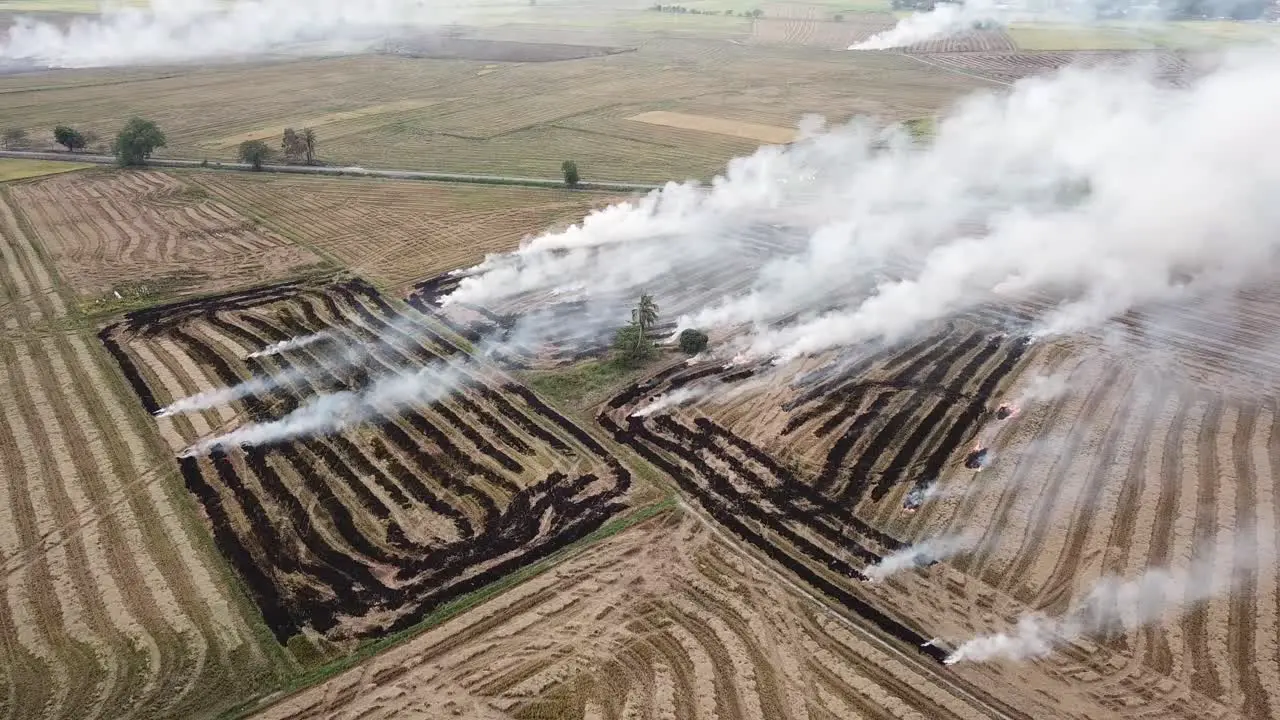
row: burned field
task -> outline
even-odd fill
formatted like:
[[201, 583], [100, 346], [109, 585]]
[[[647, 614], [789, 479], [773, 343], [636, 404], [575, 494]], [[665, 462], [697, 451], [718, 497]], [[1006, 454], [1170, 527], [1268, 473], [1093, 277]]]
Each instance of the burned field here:
[[[382, 411], [368, 422], [341, 432], [272, 445], [217, 449], [201, 457], [179, 457], [182, 477], [212, 526], [217, 545], [246, 584], [281, 643], [308, 627], [333, 639], [361, 637], [407, 627], [441, 603], [485, 585], [590, 533], [623, 506], [631, 473], [588, 434], [511, 381], [469, 369], [463, 388], [432, 405]], [[210, 387], [232, 386], [251, 378], [277, 384], [218, 408], [156, 420], [172, 451], [245, 423], [277, 420], [321, 393], [361, 390], [388, 373], [408, 373], [464, 352], [421, 317], [399, 311], [361, 280], [334, 281], [323, 284], [291, 283], [136, 312], [99, 335], [148, 411]], [[245, 357], [281, 339], [327, 331], [326, 341], [263, 357]]]
[[[728, 411], [703, 417], [676, 412], [635, 415], [646, 403], [686, 387], [751, 383], [752, 371], [680, 366], [618, 394], [598, 417], [599, 423], [677, 481], [682, 491], [723, 526], [815, 588], [895, 638], [920, 646], [931, 637], [867, 603], [856, 587], [866, 567], [910, 544], [879, 529], [874, 517], [880, 507], [900, 508], [911, 488], [944, 472], [970, 445], [996, 391], [1021, 360], [1026, 347], [1021, 338], [997, 335], [969, 323], [959, 322], [903, 351], [899, 347], [867, 358], [805, 388], [780, 407], [791, 418], [781, 425], [757, 414]], [[930, 646], [921, 651], [939, 661], [947, 651]], [[773, 401], [768, 392], [748, 392], [756, 403]], [[820, 458], [817, 472], [808, 470]]]

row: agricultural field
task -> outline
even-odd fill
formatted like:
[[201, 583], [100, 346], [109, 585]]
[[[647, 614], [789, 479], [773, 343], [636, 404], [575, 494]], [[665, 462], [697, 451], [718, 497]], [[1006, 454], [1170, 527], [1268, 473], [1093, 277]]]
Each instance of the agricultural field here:
[[262, 227], [316, 249], [362, 276], [389, 287], [481, 261], [486, 253], [510, 251], [525, 235], [578, 220], [591, 209], [606, 205], [615, 198], [608, 194], [536, 188], [434, 183], [373, 179], [318, 178], [203, 172], [183, 174], [182, 179], [246, 215], [261, 221]]
[[1068, 66], [1083, 67], [1110, 65], [1121, 67], [1132, 64], [1151, 63], [1161, 78], [1171, 83], [1184, 82], [1193, 67], [1187, 55], [1156, 50], [1127, 52], [1106, 51], [1054, 52], [971, 52], [925, 55], [915, 55], [920, 61], [943, 70], [953, 71], [1005, 84], [1010, 84], [1027, 77], [1049, 73]]
[[[244, 580], [277, 639], [294, 649], [302, 633], [322, 635], [321, 643], [356, 640], [408, 628], [441, 604], [482, 587], [591, 533], [625, 506], [632, 473], [594, 437], [546, 405], [530, 391], [483, 366], [464, 363], [465, 351], [411, 310], [401, 313], [363, 280], [336, 280], [325, 283], [288, 283], [136, 311], [100, 334], [143, 407], [150, 412], [205, 390], [253, 381], [233, 402], [157, 419], [158, 429], [178, 458], [183, 480], [212, 525], [218, 547]], [[340, 433], [183, 455], [187, 447], [250, 422], [268, 423], [282, 419], [321, 393], [362, 392], [392, 374], [429, 378], [447, 363], [465, 376], [457, 392], [407, 408], [379, 408], [375, 416]], [[251, 354], [288, 338], [323, 334], [321, 341], [259, 357]]]
[[[1128, 364], [1097, 342], [1024, 346], [989, 329], [999, 322], [958, 322], [917, 343], [826, 371], [817, 365], [798, 388], [754, 379], [749, 371], [675, 367], [615, 397], [598, 421], [678, 481], [682, 491], [724, 527], [839, 604], [901, 639], [960, 638], [1007, 627], [1012, 618], [1032, 609], [1051, 614], [1063, 611], [1105, 572], [1129, 576], [1188, 557], [1207, 544], [1220, 560], [1217, 574], [1242, 573], [1239, 589], [1166, 624], [1127, 634], [1071, 643], [1037, 666], [1073, 688], [1059, 707], [1041, 710], [1033, 717], [1072, 716], [1089, 700], [1105, 708], [1082, 716], [1271, 717], [1280, 688], [1274, 665], [1277, 591], [1274, 574], [1252, 568], [1276, 552], [1275, 515], [1274, 399], [1260, 399], [1228, 378], [1274, 376], [1261, 323], [1250, 320], [1224, 331], [1223, 319], [1271, 316], [1270, 301], [1245, 297], [1229, 313], [1202, 308], [1171, 318], [1134, 320], [1132, 344], [1159, 337], [1169, 362], [1156, 368]], [[978, 534], [974, 552], [870, 587], [854, 580], [886, 553], [932, 537]], [[676, 390], [707, 383], [747, 386], [729, 401], [633, 418], [631, 412]], [[1015, 399], [1033, 378], [1046, 375], [1067, 377], [1071, 391], [1005, 420], [992, 414], [997, 404]], [[977, 446], [994, 452], [994, 464], [976, 473], [961, 466]], [[939, 499], [914, 512], [903, 511], [910, 494], [929, 487]], [[1238, 532], [1224, 544], [1220, 532]]]
[[276, 687], [289, 665], [252, 605], [240, 591], [193, 513], [193, 501], [181, 487], [171, 458], [137, 403], [130, 400], [114, 364], [91, 331], [68, 322], [77, 295], [63, 283], [45, 243], [50, 226], [40, 225], [28, 206], [14, 201], [17, 187], [0, 192], [0, 333], [0, 376], [6, 391], [0, 415], [0, 551], [5, 577], [0, 622], [4, 651], [0, 658], [0, 714], [16, 718], [200, 717]]
[[211, 197], [207, 191], [172, 174], [150, 171], [109, 173], [98, 171], [54, 176], [37, 182], [16, 184], [4, 191], [19, 208], [75, 295], [75, 300], [90, 312], [100, 312], [121, 303], [154, 302], [166, 296], [214, 291], [235, 285], [267, 281], [323, 264], [322, 258], [279, 234], [260, 228], [257, 223]]
[[73, 163], [33, 160], [0, 158], [0, 182], [20, 180], [90, 168], [92, 165]]
[[[1276, 551], [1274, 492], [1274, 398], [1257, 390], [1280, 376], [1269, 337], [1280, 296], [1260, 287], [1219, 302], [1152, 310], [1125, 318], [1119, 334], [1033, 345], [1004, 331], [1049, 305], [991, 307], [951, 321], [919, 339], [834, 361], [815, 357], [776, 376], [766, 367], [677, 363], [622, 390], [595, 409], [597, 424], [674, 480], [684, 501], [732, 538], [866, 628], [938, 662], [964, 638], [1007, 629], [1026, 612], [1063, 613], [1106, 573], [1127, 577], [1184, 560], [1206, 546], [1219, 558], [1218, 577], [1240, 574], [1239, 589], [1187, 614], [1139, 631], [1072, 639], [1041, 662], [999, 665], [1002, 682], [986, 685], [964, 664], [952, 668], [995, 717], [1271, 717], [1280, 683], [1274, 671], [1277, 581], [1265, 568]], [[866, 584], [868, 570], [886, 557], [934, 537], [969, 537], [971, 550], [943, 563]], [[697, 287], [727, 287], [738, 266], [730, 260], [709, 276], [667, 278], [653, 290], [673, 316], [684, 311]], [[466, 333], [460, 311], [434, 305], [458, 278], [445, 275], [416, 286], [409, 302]], [[517, 299], [480, 311], [470, 330], [491, 334], [537, 307], [536, 298]], [[578, 696], [570, 716], [619, 717], [622, 695], [590, 712], [589, 681], [565, 681], [555, 703]], [[1055, 377], [1067, 388], [1041, 399], [1029, 388]], [[513, 359], [535, 369], [549, 359], [544, 350]], [[683, 395], [693, 398], [650, 413], [648, 406]], [[1015, 401], [1020, 406], [1010, 418], [996, 408]], [[761, 246], [777, 253], [779, 240], [761, 239]]]
[[[579, 320], [587, 308], [625, 316], [635, 297], [514, 297], [492, 307], [439, 304], [468, 266], [619, 199], [617, 192], [201, 170], [119, 170], [5, 159], [0, 164], [0, 376], [9, 390], [0, 412], [0, 554], [7, 578], [0, 604], [0, 715], [17, 718], [314, 718], [407, 716], [536, 719], [1011, 718], [1018, 720], [1270, 718], [1280, 713], [1280, 593], [1274, 573], [1280, 434], [1274, 335], [1280, 292], [1255, 287], [1225, 300], [1129, 314], [1106, 334], [1035, 343], [1010, 332], [1050, 303], [979, 308], [899, 343], [804, 359], [785, 369], [693, 360], [666, 350], [644, 367], [606, 367], [613, 326]], [[1169, 25], [1163, 35], [1018, 24], [883, 52], [834, 52], [895, 24], [886, 2], [763, 3], [763, 19], [650, 12], [648, 0], [538, 2], [459, 30], [465, 37], [408, 38], [367, 54], [190, 66], [0, 73], [4, 124], [47, 146], [59, 121], [98, 134], [100, 147], [133, 114], [154, 118], [170, 138], [160, 157], [228, 160], [245, 139], [277, 144], [284, 127], [314, 127], [325, 165], [552, 178], [573, 158], [587, 180], [645, 182], [707, 178], [763, 143], [789, 143], [803, 115], [913, 122], [920, 135], [958, 98], [1072, 64], [1153, 61], [1171, 83], [1193, 71], [1192, 36], [1256, 40], [1268, 31], [1216, 23]], [[1102, 577], [1170, 565], [1206, 547], [1234, 591], [1138, 631], [1069, 638], [1045, 658], [1016, 663], [942, 663], [968, 637], [1011, 629], [1027, 613], [1063, 614]], [[678, 267], [645, 287], [662, 305], [661, 335], [717, 292], [747, 291], [761, 262], [802, 249], [804, 236], [772, 224], [754, 230], [734, 256]], [[416, 380], [421, 403], [374, 402], [363, 416], [335, 414], [332, 428], [249, 444], [208, 445], [223, 434], [281, 428], [329, 402], [364, 394], [395, 377]], [[966, 551], [873, 582], [876, 564], [936, 537], [969, 537]], [[0, 2], [0, 22], [30, 4], [69, 15], [81, 2]], [[487, 342], [533, 326], [540, 340], [490, 353]], [[689, 7], [740, 12], [757, 7], [746, 0], [691, 0]], [[1045, 378], [1062, 380], [1052, 396], [1035, 395]], [[182, 413], [173, 405], [218, 396]]]
[[[957, 679], [921, 653], [897, 648], [858, 628], [729, 543], [721, 532], [693, 513], [683, 510], [664, 514], [597, 545], [573, 559], [474, 610], [317, 687], [288, 698], [255, 717], [264, 720], [298, 720], [316, 717], [392, 718], [410, 712], [480, 718], [654, 718], [919, 717], [935, 718], [1058, 717], [1045, 702], [1027, 705], [1029, 715], [1003, 704], [999, 716], [985, 713], [981, 688], [969, 696], [948, 694], [958, 686], [1000, 685], [991, 671], [966, 671]], [[1042, 687], [1056, 691], [1065, 686], [1042, 675]], [[550, 636], [542, 629], [553, 623], [558, 631]]]
[[[634, 52], [557, 62], [510, 63], [371, 55], [176, 69], [70, 70], [0, 76], [6, 125], [24, 128], [37, 146], [52, 146], [51, 127], [64, 121], [108, 139], [132, 115], [143, 111], [166, 131], [169, 143], [157, 156], [229, 161], [243, 138], [275, 138], [285, 127], [314, 125], [319, 137], [319, 159], [329, 165], [556, 178], [563, 160], [575, 159], [585, 180], [647, 182], [711, 177], [731, 158], [755, 150], [755, 141], [626, 121], [645, 112], [664, 111], [791, 128], [806, 114], [818, 113], [838, 122], [857, 114], [897, 120], [936, 113], [984, 81], [945, 73], [894, 53], [847, 54], [831, 52], [835, 48], [749, 45], [749, 29], [741, 42], [625, 31], [621, 37], [607, 37], [609, 47], [635, 47]], [[508, 28], [477, 30], [477, 39], [534, 39]], [[548, 32], [547, 41], [581, 46], [591, 33]]]

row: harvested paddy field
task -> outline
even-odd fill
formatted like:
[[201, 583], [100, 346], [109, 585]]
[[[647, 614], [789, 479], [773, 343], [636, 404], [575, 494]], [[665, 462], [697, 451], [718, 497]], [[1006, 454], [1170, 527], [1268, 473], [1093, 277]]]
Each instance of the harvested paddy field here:
[[589, 192], [534, 188], [384, 180], [260, 176], [226, 173], [191, 173], [182, 178], [245, 215], [260, 220], [264, 228], [320, 250], [353, 271], [390, 286], [479, 262], [486, 254], [511, 251], [525, 235], [578, 220], [591, 209], [607, 205], [615, 196]]
[[646, 182], [712, 177], [730, 158], [754, 152], [759, 141], [627, 120], [644, 112], [661, 111], [792, 129], [806, 114], [819, 113], [838, 123], [858, 114], [896, 121], [936, 113], [969, 91], [989, 83], [937, 70], [895, 53], [833, 53], [832, 48], [736, 44], [726, 40], [627, 34], [624, 39], [636, 51], [574, 60], [522, 63], [479, 60], [448, 60], [371, 55], [190, 68], [49, 71], [0, 77], [7, 126], [25, 129], [36, 144], [52, 146], [51, 127], [65, 122], [108, 139], [140, 108], [164, 130], [169, 141], [158, 157], [231, 160], [241, 139], [276, 136], [286, 127], [316, 126], [319, 160], [331, 165], [431, 170], [444, 172], [558, 178], [563, 160], [576, 160], [584, 180]]
[[1112, 51], [1092, 51], [994, 52], [977, 51], [958, 53], [915, 55], [920, 61], [942, 69], [981, 77], [1005, 84], [1011, 84], [1023, 78], [1050, 73], [1069, 66], [1085, 68], [1107, 65], [1120, 66], [1150, 63], [1156, 68], [1158, 76], [1166, 82], [1175, 83], [1184, 82], [1192, 67], [1186, 55], [1166, 51], [1134, 52]]
[[[214, 447], [208, 454], [179, 457], [183, 479], [210, 522], [217, 545], [245, 583], [281, 643], [306, 629], [334, 640], [357, 639], [406, 628], [443, 603], [484, 586], [589, 534], [625, 506], [632, 473], [591, 435], [514, 382], [478, 366], [462, 365], [463, 386], [443, 399], [398, 409], [379, 409], [370, 420], [327, 435], [235, 448]], [[174, 454], [198, 441], [252, 422], [273, 422], [310, 402], [319, 393], [361, 392], [393, 372], [405, 376], [446, 361], [462, 362], [463, 351], [412, 310], [399, 311], [361, 280], [322, 284], [290, 283], [135, 312], [100, 335], [148, 412], [206, 389], [252, 381], [232, 402], [156, 420]], [[323, 333], [323, 340], [263, 356], [248, 356], [284, 339]]]
[[[597, 719], [610, 718], [930, 718], [1094, 718], [1126, 716], [1111, 711], [1106, 683], [1081, 683], [1071, 676], [1082, 672], [1075, 662], [1009, 669], [985, 667], [946, 668], [924, 653], [895, 643], [821, 604], [757, 558], [733, 546], [722, 531], [684, 510], [669, 512], [626, 531], [481, 606], [316, 687], [286, 699], [256, 716], [261, 720], [295, 720], [348, 717], [389, 718], [415, 712], [428, 717]], [[1131, 706], [1134, 715], [1161, 707], [1157, 702]]]
[[[1005, 681], [1042, 688], [1022, 673], [1042, 672], [1070, 690], [1028, 693], [1048, 705], [1030, 717], [1272, 717], [1280, 687], [1276, 671], [1277, 587], [1267, 565], [1276, 554], [1277, 402], [1273, 396], [1249, 397], [1223, 380], [1265, 367], [1264, 341], [1249, 313], [1269, 313], [1256, 296], [1232, 312], [1237, 330], [1215, 331], [1226, 315], [1193, 311], [1163, 323], [1183, 334], [1164, 351], [1182, 355], [1157, 369], [1129, 362], [1095, 343], [1030, 344], [994, 333], [981, 318], [962, 319], [921, 340], [828, 370], [812, 365], [804, 381], [788, 386], [754, 377], [752, 370], [676, 366], [614, 397], [597, 421], [675, 479], [683, 494], [737, 538], [857, 617], [909, 646], [937, 637], [953, 643], [981, 633], [1008, 630], [1015, 619], [1031, 610], [1056, 615], [1078, 602], [1105, 573], [1131, 577], [1150, 567], [1169, 567], [1207, 547], [1217, 561], [1214, 583], [1239, 575], [1236, 590], [1141, 630], [1073, 640], [1042, 661], [998, 666]], [[970, 537], [970, 549], [933, 567], [909, 570], [874, 585], [857, 581], [886, 555], [935, 537]], [[993, 414], [999, 404], [1013, 402], [1042, 376], [1062, 376], [1067, 390], [1024, 407], [1009, 420]], [[696, 392], [710, 384], [727, 398], [636, 416], [634, 411], [683, 389]], [[1229, 360], [1213, 348], [1228, 334], [1250, 349]], [[975, 447], [989, 449], [980, 473], [963, 467]], [[913, 513], [904, 510], [914, 491], [927, 497]], [[1204, 333], [1203, 352], [1189, 337]]]
[[0, 558], [4, 571], [4, 593], [0, 600], [1, 675], [0, 714], [13, 718], [195, 717], [217, 712], [277, 685], [286, 662], [253, 608], [230, 578], [204, 530], [191, 520], [191, 501], [181, 486], [170, 457], [91, 331], [68, 330], [68, 311], [75, 297], [62, 287], [41, 243], [49, 227], [37, 226], [7, 192], [0, 195], [0, 287], [4, 292], [0, 310], [0, 376], [6, 391], [0, 414]]
[[4, 192], [14, 205], [21, 207], [22, 222], [35, 234], [81, 303], [109, 303], [117, 300], [211, 291], [289, 275], [321, 263], [319, 256], [258, 224], [177, 175], [152, 171], [74, 173], [11, 186]]

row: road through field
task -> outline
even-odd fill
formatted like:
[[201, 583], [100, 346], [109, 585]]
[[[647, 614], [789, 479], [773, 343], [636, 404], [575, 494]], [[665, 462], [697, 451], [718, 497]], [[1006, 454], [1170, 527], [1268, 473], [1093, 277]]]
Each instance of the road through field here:
[[[310, 175], [379, 177], [393, 179], [504, 185], [518, 185], [563, 188], [563, 180], [496, 175], [478, 175], [390, 169], [372, 169], [359, 167], [303, 166], [293, 165], [263, 165], [262, 172]], [[71, 155], [53, 152], [17, 151], [0, 150], [0, 158], [10, 158], [101, 165], [116, 165], [116, 157], [104, 155]], [[249, 164], [225, 162], [207, 162], [191, 160], [153, 159], [147, 163], [153, 167], [178, 168], [198, 168], [229, 171], [252, 172], [253, 168]], [[582, 181], [577, 187], [586, 190], [646, 191], [660, 188], [660, 185], [639, 183]]]

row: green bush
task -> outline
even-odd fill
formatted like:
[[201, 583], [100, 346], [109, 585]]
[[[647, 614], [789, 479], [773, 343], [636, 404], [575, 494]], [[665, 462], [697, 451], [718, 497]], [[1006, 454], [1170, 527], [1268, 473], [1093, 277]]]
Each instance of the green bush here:
[[686, 329], [680, 333], [678, 341], [681, 351], [689, 355], [696, 355], [705, 350], [709, 342], [709, 338], [707, 334], [697, 329]]

